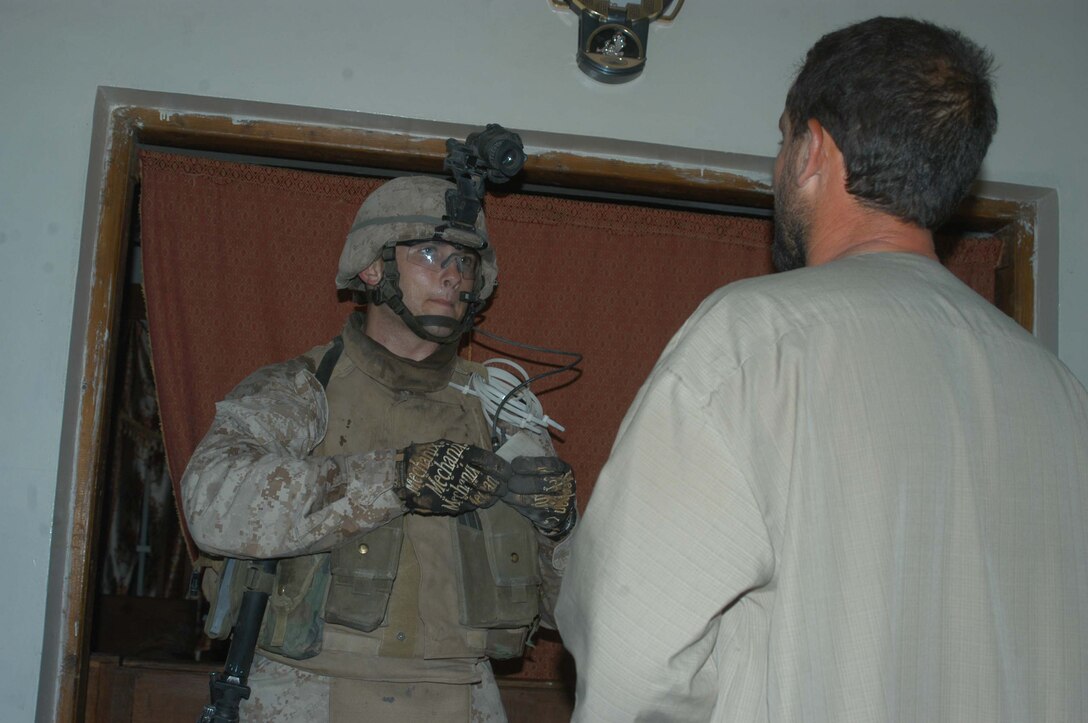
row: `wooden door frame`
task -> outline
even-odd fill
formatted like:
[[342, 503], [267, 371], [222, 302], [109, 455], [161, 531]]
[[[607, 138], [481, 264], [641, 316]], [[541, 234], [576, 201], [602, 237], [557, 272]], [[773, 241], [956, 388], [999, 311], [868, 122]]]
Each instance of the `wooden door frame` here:
[[[410, 172], [441, 173], [447, 137], [463, 138], [477, 127], [346, 112], [102, 87], [96, 98], [63, 423], [37, 715], [39, 721], [78, 721], [82, 715], [87, 675], [96, 538], [108, 428], [108, 406], [129, 243], [128, 234], [138, 170], [136, 149], [143, 144], [197, 151], [248, 155], [319, 164], [342, 164]], [[773, 159], [624, 141], [519, 130], [530, 156], [524, 171], [526, 184], [767, 210], [773, 205], [769, 183]], [[972, 230], [995, 232], [1006, 242], [996, 303], [1028, 330], [1034, 330], [1036, 315], [1034, 255], [1043, 242], [1056, 259], [1057, 203], [1054, 190], [982, 183], [961, 208], [955, 223]], [[1057, 273], [1040, 260], [1039, 272]]]

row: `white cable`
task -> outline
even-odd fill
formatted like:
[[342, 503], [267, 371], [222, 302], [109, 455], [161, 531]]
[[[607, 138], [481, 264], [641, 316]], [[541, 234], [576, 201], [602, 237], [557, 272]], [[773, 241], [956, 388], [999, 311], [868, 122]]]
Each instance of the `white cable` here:
[[[488, 373], [486, 378], [477, 372], [472, 373], [467, 387], [450, 382], [450, 385], [463, 393], [480, 398], [489, 427], [493, 424], [494, 414], [508, 393], [529, 378], [527, 372], [517, 363], [506, 359], [495, 358], [482, 362]], [[549, 425], [560, 431], [565, 431], [564, 427], [545, 414], [537, 397], [525, 386], [503, 405], [499, 419], [519, 428], [542, 432]], [[510, 372], [494, 365], [507, 365], [521, 374], [520, 378]]]

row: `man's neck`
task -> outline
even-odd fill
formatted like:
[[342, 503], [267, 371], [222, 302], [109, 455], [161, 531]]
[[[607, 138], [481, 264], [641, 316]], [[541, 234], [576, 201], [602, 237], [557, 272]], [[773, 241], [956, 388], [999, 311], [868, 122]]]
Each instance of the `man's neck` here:
[[823, 205], [815, 215], [806, 247], [806, 266], [816, 266], [850, 256], [871, 253], [912, 253], [936, 260], [933, 237], [930, 231], [887, 214], [864, 206], [848, 195]]

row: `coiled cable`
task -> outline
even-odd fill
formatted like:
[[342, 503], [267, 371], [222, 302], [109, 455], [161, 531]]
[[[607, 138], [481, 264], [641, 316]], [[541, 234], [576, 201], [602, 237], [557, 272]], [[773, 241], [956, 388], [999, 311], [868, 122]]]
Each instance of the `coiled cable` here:
[[[574, 369], [582, 360], [582, 354], [517, 342], [477, 328], [475, 333], [521, 348], [575, 358], [568, 364], [530, 377], [520, 365], [507, 359], [493, 358], [483, 362], [488, 371], [488, 379], [474, 372], [467, 386], [450, 384], [462, 392], [479, 398], [490, 426], [493, 444], [497, 447], [504, 436], [498, 426], [499, 419], [521, 429], [544, 432], [548, 426], [564, 432], [564, 427], [544, 413], [541, 403], [528, 387], [533, 381]], [[520, 378], [511, 372], [496, 365], [506, 365], [520, 373]]]

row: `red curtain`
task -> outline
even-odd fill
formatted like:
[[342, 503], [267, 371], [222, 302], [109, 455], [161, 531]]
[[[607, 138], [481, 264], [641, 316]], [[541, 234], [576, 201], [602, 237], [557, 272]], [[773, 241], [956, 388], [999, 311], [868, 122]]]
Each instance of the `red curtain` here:
[[[159, 152], [141, 151], [141, 238], [154, 367], [170, 473], [178, 481], [193, 449], [212, 421], [215, 403], [255, 367], [293, 357], [336, 336], [352, 304], [337, 300], [334, 279], [339, 252], [359, 204], [382, 180], [243, 164]], [[709, 292], [732, 281], [770, 272], [771, 221], [715, 213], [511, 193], [487, 197], [485, 204], [490, 234], [499, 258], [500, 284], [478, 327], [513, 340], [583, 354], [580, 374], [556, 375], [533, 386], [549, 415], [567, 428], [557, 439], [556, 449], [576, 470], [583, 509], [623, 415], [668, 340]], [[991, 300], [1001, 245], [994, 238], [965, 238], [945, 262], [962, 278]], [[532, 373], [549, 369], [547, 362], [566, 363], [566, 358], [524, 351], [476, 335], [464, 354], [479, 361], [496, 356], [518, 360]], [[520, 676], [556, 679], [559, 645], [544, 643], [533, 651]]]

